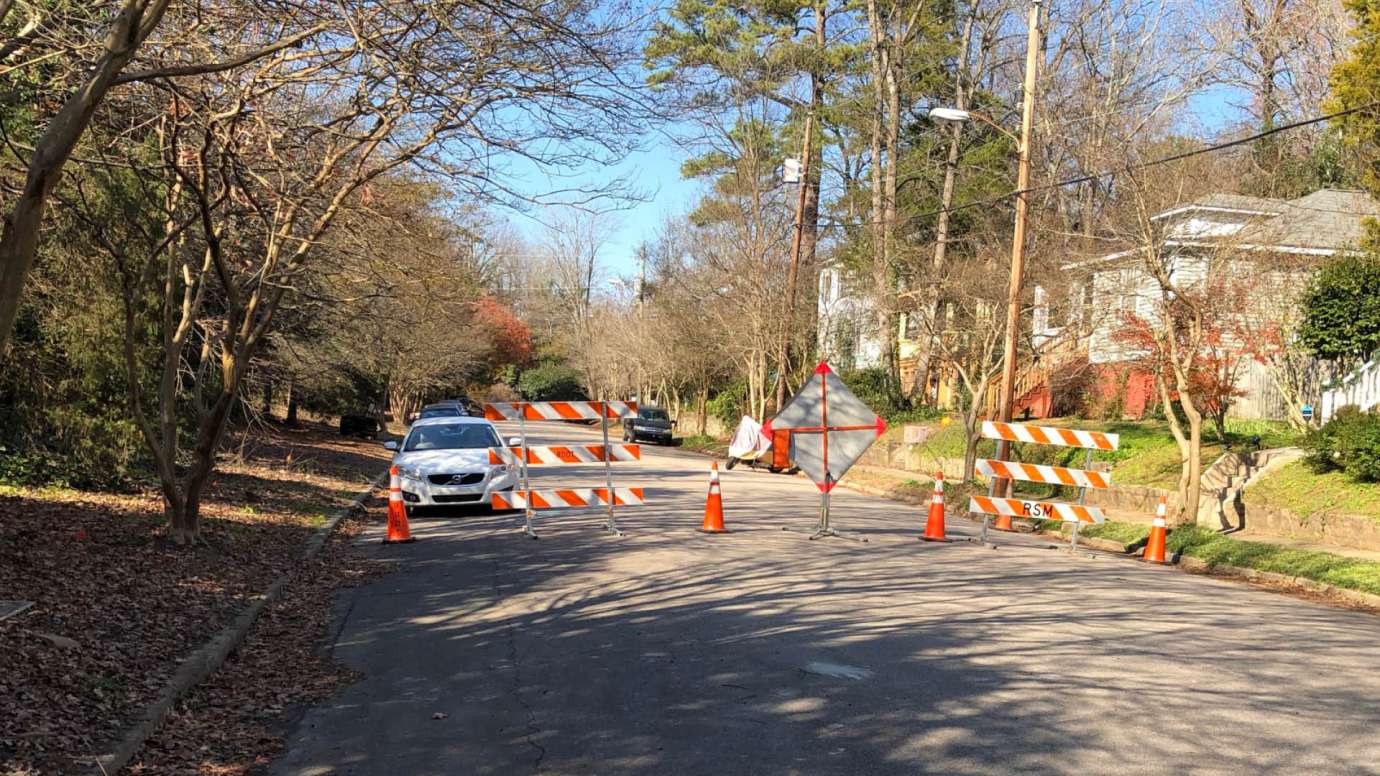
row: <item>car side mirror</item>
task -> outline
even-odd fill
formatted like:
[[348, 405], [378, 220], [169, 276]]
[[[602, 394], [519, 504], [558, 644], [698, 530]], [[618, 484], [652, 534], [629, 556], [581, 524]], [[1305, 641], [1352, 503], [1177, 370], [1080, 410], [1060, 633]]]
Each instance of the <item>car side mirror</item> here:
[[396, 451], [399, 446], [397, 441], [393, 440], [390, 440], [383, 443], [384, 448], [390, 451]]
[[520, 446], [522, 441], [520, 437], [510, 437], [507, 441], [508, 446], [512, 447], [516, 447]]

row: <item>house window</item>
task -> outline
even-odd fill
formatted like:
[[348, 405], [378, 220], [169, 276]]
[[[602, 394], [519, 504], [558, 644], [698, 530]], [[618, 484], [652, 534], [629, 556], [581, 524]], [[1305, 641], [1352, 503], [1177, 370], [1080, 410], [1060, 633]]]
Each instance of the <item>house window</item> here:
[[1067, 312], [1068, 306], [1064, 297], [1058, 294], [1053, 294], [1047, 306], [1045, 326], [1046, 330], [1054, 330], [1061, 329], [1067, 322]]
[[917, 340], [920, 336], [921, 332], [920, 328], [921, 321], [918, 313], [907, 313], [903, 314], [904, 324], [903, 331], [905, 339], [912, 340]]
[[825, 270], [821, 272], [820, 283], [820, 296], [826, 303], [832, 301], [831, 295], [833, 283], [832, 270]]

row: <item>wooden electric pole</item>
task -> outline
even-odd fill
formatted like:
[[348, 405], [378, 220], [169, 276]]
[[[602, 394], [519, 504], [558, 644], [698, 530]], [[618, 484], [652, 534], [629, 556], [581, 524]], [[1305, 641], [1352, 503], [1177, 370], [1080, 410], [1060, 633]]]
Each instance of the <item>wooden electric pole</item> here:
[[[1004, 422], [1012, 421], [1017, 364], [1017, 344], [1019, 333], [1022, 287], [1027, 243], [1026, 235], [1029, 205], [1030, 165], [1036, 85], [1040, 50], [1039, 20], [1042, 0], [1032, 0], [1028, 16], [1028, 31], [1018, 169], [1016, 206], [1008, 303], [999, 404], [999, 419]], [[998, 446], [997, 459], [1009, 460], [1009, 443], [1002, 439]], [[1010, 483], [1007, 479], [996, 483], [998, 494], [1007, 494]]]

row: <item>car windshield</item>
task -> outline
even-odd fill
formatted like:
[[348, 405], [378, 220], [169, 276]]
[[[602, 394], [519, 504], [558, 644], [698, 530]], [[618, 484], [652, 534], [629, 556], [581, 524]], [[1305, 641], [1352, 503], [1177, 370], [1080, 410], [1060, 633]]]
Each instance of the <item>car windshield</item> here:
[[458, 416], [462, 414], [456, 406], [442, 406], [440, 407], [433, 407], [423, 408], [419, 414], [418, 418]]
[[659, 409], [643, 409], [639, 411], [639, 416], [645, 420], [669, 420], [668, 416], [665, 410]]
[[403, 448], [405, 452], [417, 451], [459, 449], [476, 449], [502, 446], [491, 425], [479, 423], [461, 424], [428, 425], [414, 428], [409, 434]]

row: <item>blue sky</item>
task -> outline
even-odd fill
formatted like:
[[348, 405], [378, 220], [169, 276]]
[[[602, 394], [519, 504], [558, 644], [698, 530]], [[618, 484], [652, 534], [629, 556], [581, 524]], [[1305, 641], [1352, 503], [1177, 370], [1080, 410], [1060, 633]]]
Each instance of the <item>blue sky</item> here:
[[[632, 155], [619, 165], [608, 168], [592, 160], [585, 168], [571, 171], [569, 176], [554, 180], [533, 169], [526, 177], [526, 191], [534, 196], [559, 188], [582, 184], [595, 185], [621, 175], [631, 176], [647, 200], [631, 204], [607, 216], [610, 227], [601, 257], [601, 273], [606, 277], [634, 277], [637, 271], [635, 252], [640, 243], [653, 237], [667, 215], [684, 213], [692, 206], [702, 189], [702, 182], [682, 179], [679, 170], [686, 157], [685, 150], [668, 137], [654, 133], [647, 140], [647, 149]], [[1220, 87], [1207, 90], [1191, 98], [1183, 129], [1186, 133], [1213, 135], [1225, 129], [1240, 114], [1236, 103], [1244, 97], [1236, 90]], [[541, 242], [546, 227], [538, 220], [541, 212], [534, 212], [536, 218], [516, 213], [511, 219], [518, 231], [533, 244]]]
[[[633, 203], [606, 216], [611, 229], [600, 257], [602, 273], [607, 276], [633, 277], [637, 271], [635, 256], [636, 248], [642, 241], [652, 238], [667, 215], [683, 213], [692, 206], [701, 189], [701, 182], [682, 179], [679, 169], [685, 158], [685, 152], [669, 139], [654, 137], [649, 142], [649, 149], [632, 154], [622, 164], [609, 168], [593, 162], [585, 169], [576, 172], [574, 177], [552, 182], [537, 173], [527, 181], [531, 193], [583, 183], [594, 185], [620, 175], [631, 176], [647, 200]], [[523, 236], [533, 243], [541, 242], [546, 227], [535, 218], [519, 214], [510, 219]]]

